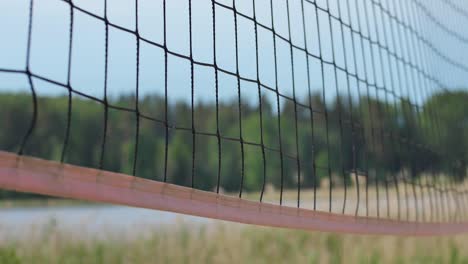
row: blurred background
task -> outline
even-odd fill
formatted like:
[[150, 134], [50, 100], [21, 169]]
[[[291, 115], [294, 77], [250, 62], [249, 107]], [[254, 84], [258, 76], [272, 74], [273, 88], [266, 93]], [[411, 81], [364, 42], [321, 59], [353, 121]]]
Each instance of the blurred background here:
[[[396, 178], [406, 189], [416, 182], [464, 188], [468, 165], [468, 52], [468, 29], [464, 26], [466, 4], [461, 1], [374, 1], [360, 0], [338, 1], [266, 1], [153, 1], [148, 0], [102, 1], [18, 0], [0, 2], [0, 150], [17, 152], [23, 147], [26, 155], [129, 174], [160, 181], [166, 176], [170, 183], [191, 187], [193, 177], [195, 188], [214, 192], [218, 184], [224, 194], [236, 196], [243, 188], [244, 198], [258, 201], [265, 185], [265, 202], [279, 204], [279, 188], [284, 187], [286, 205], [296, 206], [298, 182], [302, 189], [301, 207], [342, 213], [365, 215], [368, 206], [371, 216], [382, 215], [397, 217], [396, 199], [407, 199], [407, 219], [416, 220], [417, 201], [397, 190]], [[466, 236], [429, 239], [340, 235], [255, 227], [144, 209], [57, 199], [31, 194], [0, 190], [0, 263], [103, 263], [216, 262], [391, 263], [455, 263], [468, 261]], [[429, 207], [430, 187], [422, 187], [416, 191], [423, 207]], [[37, 104], [33, 133], [23, 145], [34, 111]], [[364, 206], [364, 184], [370, 185], [371, 204]], [[448, 200], [448, 211], [458, 208]], [[430, 219], [436, 221], [431, 203]], [[330, 184], [334, 195], [329, 204]], [[135, 153], [136, 138], [140, 146]]]

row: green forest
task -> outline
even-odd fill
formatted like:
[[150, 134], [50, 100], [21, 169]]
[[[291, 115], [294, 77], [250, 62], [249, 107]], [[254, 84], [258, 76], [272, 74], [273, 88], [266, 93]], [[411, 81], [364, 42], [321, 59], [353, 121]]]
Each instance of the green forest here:
[[[166, 105], [164, 96], [148, 95], [138, 100], [138, 114], [134, 94], [109, 100], [107, 112], [104, 103], [74, 94], [50, 97], [37, 97], [36, 104], [37, 114], [32, 133], [24, 145], [24, 154], [59, 161], [63, 158], [67, 163], [125, 173], [147, 178], [179, 184], [205, 190], [215, 190], [219, 178], [220, 187], [230, 192], [245, 191], [259, 191], [265, 184], [292, 189], [300, 181], [302, 189], [320, 185], [321, 179], [331, 178], [335, 187], [348, 182], [353, 172], [368, 176], [371, 182], [390, 180], [392, 176], [405, 171], [408, 178], [415, 179], [426, 173], [461, 180], [467, 176], [468, 144], [468, 93], [464, 91], [435, 93], [421, 105], [402, 99], [384, 101], [369, 97], [350, 98], [341, 95], [326, 104], [319, 93], [293, 101], [284, 99], [278, 106], [277, 101], [262, 98], [261, 106], [238, 102], [198, 103], [193, 106], [188, 102], [170, 102]], [[0, 97], [0, 149], [17, 153], [31, 124], [34, 110], [32, 94], [2, 93]], [[0, 197], [20, 196], [15, 193], [0, 191]]]

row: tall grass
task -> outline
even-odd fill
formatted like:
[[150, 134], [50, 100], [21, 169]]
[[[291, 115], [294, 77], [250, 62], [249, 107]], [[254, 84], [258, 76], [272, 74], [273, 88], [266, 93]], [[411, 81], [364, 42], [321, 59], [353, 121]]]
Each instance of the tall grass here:
[[0, 242], [0, 263], [145, 263], [342, 263], [468, 263], [468, 236], [446, 237], [410, 238], [401, 237], [344, 235], [259, 227], [227, 223], [219, 223], [211, 225], [175, 224], [150, 231], [139, 237], [115, 236], [111, 238], [82, 239], [75, 235], [49, 227], [39, 236], [14, 241], [6, 240]]

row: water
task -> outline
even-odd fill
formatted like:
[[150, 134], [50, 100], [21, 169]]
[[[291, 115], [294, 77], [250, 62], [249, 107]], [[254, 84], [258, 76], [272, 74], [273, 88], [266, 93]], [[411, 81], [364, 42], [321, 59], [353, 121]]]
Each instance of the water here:
[[96, 238], [113, 236], [118, 237], [126, 236], [124, 237], [140, 236], [170, 226], [183, 223], [193, 225], [203, 225], [214, 220], [198, 217], [154, 210], [122, 206], [104, 205], [85, 205], [81, 206], [34, 207], [21, 207], [0, 209], [0, 241], [5, 240], [45, 236], [52, 231], [58, 231], [62, 233], [69, 234], [76, 238]]
[[[123, 238], [131, 239], [154, 234], [164, 229], [176, 228], [182, 224], [191, 228], [196, 228], [202, 226], [217, 226], [213, 223], [220, 223], [224, 221], [155, 210], [123, 206], [102, 204], [98, 205], [89, 204], [85, 205], [75, 205], [53, 206], [0, 208], [0, 242], [7, 240], [42, 239], [57, 231], [61, 234], [69, 235], [74, 239], [82, 239], [86, 240], [98, 238], [109, 239], [119, 239]], [[328, 198], [324, 198], [317, 201], [317, 210], [328, 211]], [[355, 207], [355, 201], [350, 197], [347, 202], [347, 213], [353, 215]], [[342, 208], [342, 198], [334, 198], [333, 207], [336, 212]], [[295, 207], [297, 203], [293, 200], [286, 200], [283, 205]], [[386, 200], [381, 200], [381, 213], [386, 213]], [[391, 202], [392, 215], [395, 215], [396, 203], [393, 198]], [[409, 202], [410, 210], [414, 212], [414, 202], [411, 198]], [[303, 202], [302, 206], [309, 209], [312, 203]], [[364, 204], [361, 204], [360, 213], [364, 213]], [[402, 213], [407, 209], [403, 204]], [[374, 205], [369, 209], [373, 212]]]

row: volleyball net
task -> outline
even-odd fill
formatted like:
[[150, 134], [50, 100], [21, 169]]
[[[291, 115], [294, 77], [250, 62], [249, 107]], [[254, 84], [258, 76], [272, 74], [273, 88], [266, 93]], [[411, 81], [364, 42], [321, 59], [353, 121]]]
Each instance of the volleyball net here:
[[[468, 22], [468, 6], [461, 1], [322, 0], [186, 1], [101, 1], [30, 0], [0, 3], [0, 34], [4, 37], [0, 46], [0, 150], [0, 185], [3, 189], [143, 207], [253, 224], [338, 232], [427, 235], [456, 233], [467, 230], [468, 200], [467, 186], [468, 160], [468, 29], [460, 26]], [[2, 197], [14, 197], [19, 194], [3, 190]]]

